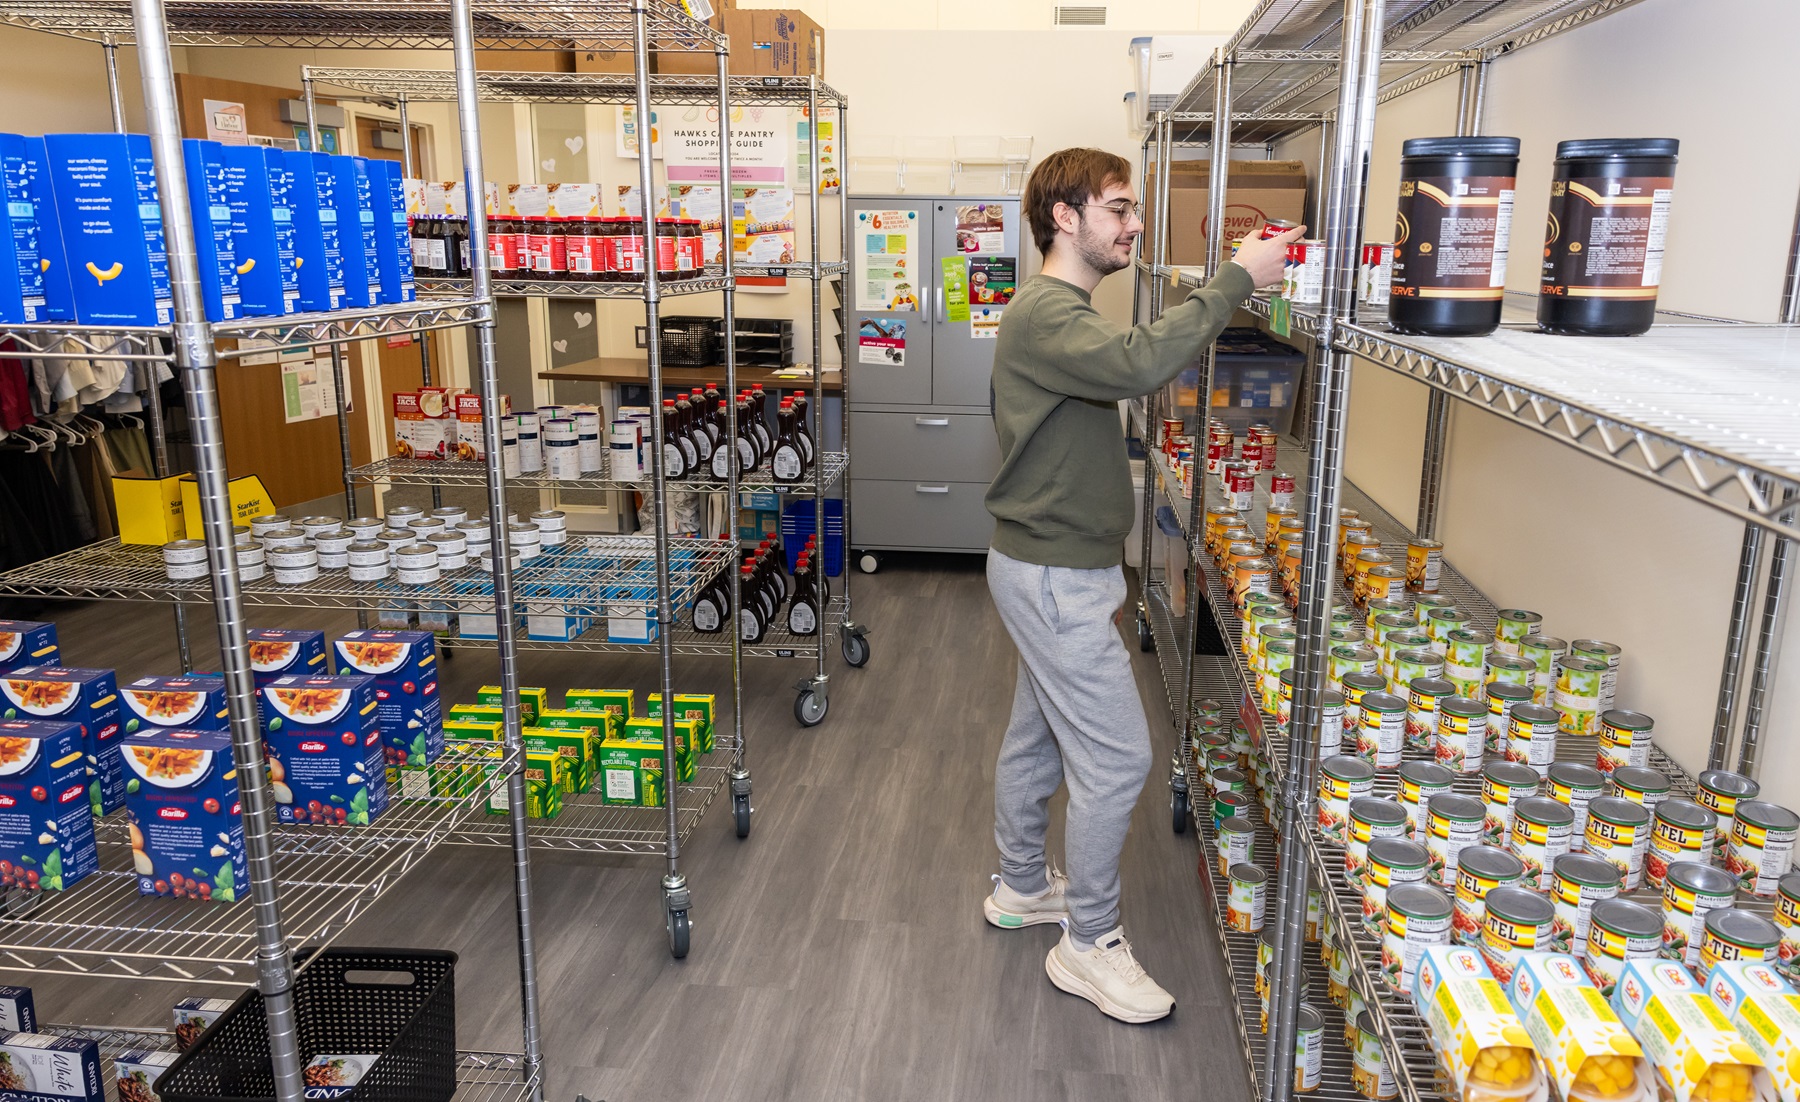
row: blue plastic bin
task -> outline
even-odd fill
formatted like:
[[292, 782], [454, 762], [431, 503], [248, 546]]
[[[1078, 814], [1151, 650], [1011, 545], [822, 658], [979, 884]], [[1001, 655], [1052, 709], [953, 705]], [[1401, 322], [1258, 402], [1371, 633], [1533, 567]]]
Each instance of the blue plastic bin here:
[[[815, 508], [812, 499], [792, 500], [783, 508], [780, 530], [790, 574], [797, 564], [798, 556], [808, 537], [815, 534]], [[841, 575], [844, 563], [844, 512], [842, 499], [824, 499], [826, 531], [824, 542], [826, 575], [834, 577]]]

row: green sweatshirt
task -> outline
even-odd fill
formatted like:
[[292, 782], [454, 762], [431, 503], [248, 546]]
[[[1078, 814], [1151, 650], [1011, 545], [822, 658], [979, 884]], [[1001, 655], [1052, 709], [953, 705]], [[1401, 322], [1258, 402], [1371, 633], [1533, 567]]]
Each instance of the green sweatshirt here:
[[998, 335], [992, 376], [1001, 465], [986, 496], [986, 505], [997, 521], [992, 547], [1009, 557], [1034, 564], [1080, 568], [1102, 568], [1120, 564], [1133, 520], [1133, 491], [1118, 401], [1149, 393], [1177, 377], [1228, 324], [1235, 310], [1253, 291], [1252, 279], [1244, 268], [1228, 262], [1213, 281], [1152, 323], [1124, 330], [1104, 319], [1092, 306], [1089, 294], [1062, 280], [1039, 274], [1028, 281], [1005, 311]]

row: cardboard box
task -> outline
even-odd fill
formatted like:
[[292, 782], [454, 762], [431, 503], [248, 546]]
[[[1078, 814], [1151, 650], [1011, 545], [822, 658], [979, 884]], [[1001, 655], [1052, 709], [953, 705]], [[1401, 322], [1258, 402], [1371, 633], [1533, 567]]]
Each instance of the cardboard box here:
[[182, 141], [190, 211], [192, 217], [202, 293], [208, 321], [217, 322], [238, 318], [240, 301], [237, 265], [233, 245], [232, 219], [225, 178], [224, 148], [219, 142], [188, 138]]
[[51, 180], [74, 290], [77, 319], [83, 324], [137, 326], [169, 324], [172, 318], [172, 301], [163, 228], [149, 138], [143, 135], [93, 134], [52, 134], [45, 137]]
[[233, 1005], [234, 1000], [218, 998], [187, 998], [176, 1003], [173, 1008], [174, 1034], [178, 1051], [185, 1052], [200, 1036], [208, 1028]]
[[[43, 137], [25, 137], [23, 143], [29, 200], [32, 205], [37, 235], [38, 270], [41, 274], [44, 304], [40, 320], [70, 322], [76, 321], [73, 284], [64, 246], [60, 217], [50, 176], [48, 155]], [[9, 298], [0, 312], [23, 306], [23, 299], [14, 302]], [[21, 273], [20, 292], [27, 286], [27, 278]], [[8, 202], [17, 201], [10, 196], [14, 186], [8, 183]]]
[[1579, 961], [1566, 954], [1530, 952], [1521, 955], [1508, 988], [1509, 997], [1561, 1098], [1568, 1099], [1575, 1090], [1583, 1097], [1599, 1097], [1621, 1102], [1651, 1102], [1655, 1097], [1654, 1081], [1641, 1047], [1612, 1010]]
[[601, 714], [566, 710], [548, 710], [540, 716], [536, 727], [526, 730], [527, 743], [534, 731], [555, 731], [565, 735], [577, 736], [585, 741], [585, 749], [571, 748], [559, 751], [572, 759], [574, 792], [584, 792], [590, 788], [597, 776], [596, 767], [600, 744], [606, 739], [612, 719]]
[[299, 271], [295, 264], [295, 234], [292, 208], [292, 173], [281, 151], [259, 146], [224, 146], [223, 150], [225, 199], [230, 209], [233, 251], [237, 261], [240, 304], [245, 316], [278, 316], [297, 311], [299, 299]]
[[137, 679], [123, 688], [121, 714], [127, 736], [148, 727], [225, 731], [230, 727], [224, 679], [218, 676], [203, 676], [174, 678], [153, 676]]
[[[582, 73], [600, 73], [630, 75], [635, 74], [634, 54], [630, 49], [579, 52], [573, 54], [574, 71]], [[655, 63], [656, 54], [651, 54], [651, 72], [657, 71]]]
[[91, 807], [87, 798], [88, 776], [79, 725], [68, 721], [9, 720], [0, 722], [0, 745], [7, 748], [7, 763], [0, 770], [0, 860], [0, 887], [37, 891], [56, 891], [68, 888], [99, 868]]
[[[554, 752], [533, 753], [527, 750], [524, 774], [527, 803], [526, 814], [528, 818], [555, 819], [563, 809], [563, 797], [568, 785], [568, 766], [566, 761]], [[490, 792], [487, 809], [490, 814], [504, 815], [510, 812], [510, 790], [506, 783], [496, 783]]]
[[132, 835], [134, 867], [140, 895], [232, 902], [248, 880], [236, 770], [230, 732], [147, 728], [127, 737], [122, 746], [122, 759], [136, 782], [128, 787], [126, 805], [136, 832]]
[[[258, 476], [247, 475], [233, 478], [228, 483], [233, 515], [233, 523], [237, 526], [245, 525], [254, 517], [272, 514], [276, 511], [270, 495]], [[199, 503], [197, 483], [193, 475], [182, 475], [176, 480], [182, 500], [180, 515], [185, 532], [185, 539], [204, 539], [204, 520]]]
[[[803, 77], [815, 74], [824, 76], [824, 28], [799, 9], [759, 9], [739, 10], [728, 6], [706, 22], [726, 33], [730, 44], [728, 71], [732, 75]], [[707, 48], [690, 51], [657, 53], [654, 60], [658, 75], [678, 74], [716, 75], [716, 55]]]
[[410, 302], [417, 298], [412, 261], [412, 241], [406, 209], [403, 170], [397, 162], [370, 158], [366, 162], [376, 229], [377, 253], [383, 301], [390, 303]]
[[38, 1027], [32, 989], [24, 986], [0, 986], [0, 1032], [33, 1031]]
[[22, 666], [60, 666], [60, 650], [58, 645], [56, 628], [53, 623], [43, 622], [0, 620], [0, 675]]
[[[526, 727], [536, 724], [540, 715], [548, 709], [548, 689], [540, 687], [520, 687], [518, 691], [521, 724]], [[483, 686], [477, 690], [477, 704], [495, 707], [502, 707], [503, 691], [501, 686]]]
[[[694, 750], [698, 741], [696, 721], [677, 719], [672, 721], [676, 743], [675, 758], [679, 781], [684, 783], [693, 781], [695, 766]], [[627, 720], [625, 727], [625, 740], [630, 741], [650, 743], [660, 746], [663, 740], [663, 720], [642, 717]]]
[[[710, 753], [714, 747], [714, 721], [716, 702], [715, 694], [689, 694], [675, 693], [675, 719], [693, 721], [696, 725], [696, 748], [700, 754]], [[661, 718], [661, 693], [649, 694], [646, 703], [646, 717]]]
[[[325, 154], [319, 164], [319, 177], [331, 176], [332, 186], [329, 200], [339, 228], [343, 268], [345, 305], [352, 307], [369, 307], [385, 302], [379, 259], [379, 239], [371, 180], [366, 158]], [[327, 200], [321, 181], [321, 202]]]
[[1516, 1099], [1520, 1102], [1545, 1102], [1547, 1095], [1545, 1074], [1527, 1033], [1479, 951], [1465, 947], [1436, 945], [1426, 947], [1418, 962], [1412, 999], [1429, 1028], [1431, 1043], [1440, 1065], [1454, 1087], [1453, 1096]]
[[564, 706], [567, 710], [605, 712], [617, 717], [620, 725], [608, 736], [615, 738], [622, 737], [623, 721], [632, 718], [634, 714], [635, 691], [618, 689], [570, 689], [565, 691]]
[[22, 1032], [0, 1035], [0, 1065], [6, 1068], [13, 1082], [31, 1085], [23, 1089], [7, 1089], [4, 1097], [22, 1102], [105, 1102], [97, 1042], [88, 1039]]
[[[1307, 179], [1302, 161], [1232, 161], [1229, 168], [1225, 232], [1219, 246], [1223, 257], [1229, 259], [1229, 242], [1256, 232], [1270, 219], [1306, 222]], [[1210, 163], [1203, 161], [1173, 161], [1170, 182], [1170, 250], [1167, 262], [1178, 265], [1204, 265], [1208, 230]], [[1155, 225], [1154, 197], [1158, 194], [1158, 178], [1153, 171], [1145, 183], [1145, 223]]]
[[385, 811], [389, 801], [374, 678], [365, 676], [281, 678], [262, 690], [262, 724], [278, 818], [282, 824], [367, 825]]
[[246, 632], [253, 675], [258, 691], [279, 677], [290, 676], [312, 677], [329, 675], [331, 671], [328, 663], [323, 631], [304, 629], [266, 629], [248, 628]]
[[[455, 400], [455, 442], [453, 453], [456, 459], [464, 461], [484, 461], [487, 453], [483, 427], [481, 397], [478, 393], [457, 393]], [[510, 397], [502, 395], [499, 400], [501, 419], [512, 415]]]
[[1705, 981], [1706, 990], [1737, 1029], [1744, 1042], [1757, 1053], [1768, 1070], [1782, 1102], [1796, 1102], [1800, 1097], [1800, 997], [1783, 977], [1766, 963], [1747, 961], [1723, 961], [1715, 965]]
[[76, 724], [81, 738], [93, 814], [108, 814], [123, 806], [126, 782], [117, 747], [124, 731], [115, 671], [58, 667], [21, 667], [10, 672], [0, 686], [4, 704], [0, 717], [7, 719], [62, 721]]
[[291, 207], [299, 287], [299, 309], [307, 312], [336, 310], [345, 305], [343, 249], [335, 199], [336, 177], [324, 170], [329, 155], [302, 151], [284, 151], [291, 174]]
[[41, 236], [38, 226], [38, 215], [31, 188], [32, 170], [27, 154], [26, 139], [17, 134], [0, 134], [0, 323], [44, 323], [48, 318], [43, 273], [39, 252]]
[[160, 1102], [160, 1096], [152, 1089], [155, 1081], [168, 1071], [180, 1054], [147, 1050], [131, 1050], [120, 1054], [115, 1059], [115, 1092], [122, 1102], [128, 1099], [138, 1102]]
[[425, 388], [415, 392], [396, 392], [392, 396], [395, 437], [394, 454], [402, 459], [445, 460], [457, 454], [457, 421], [453, 411], [446, 410], [446, 394], [441, 388]]
[[335, 641], [336, 667], [344, 675], [363, 674], [373, 678], [378, 704], [377, 714], [387, 763], [397, 766], [422, 766], [436, 759], [443, 749], [442, 707], [438, 692], [439, 670], [435, 639], [431, 632], [362, 630], [348, 633]]
[[1721, 1086], [1731, 1096], [1739, 1086], [1748, 1088], [1745, 1096], [1758, 1102], [1772, 1102], [1774, 1095], [1770, 1076], [1761, 1059], [1682, 963], [1657, 959], [1626, 961], [1612, 997], [1612, 1007], [1639, 1042], [1660, 1078], [1660, 1094], [1677, 1102], [1694, 1102], [1697, 1093], [1709, 1098]]
[[187, 538], [180, 476], [157, 478], [144, 475], [121, 475], [113, 477], [111, 484], [121, 544], [159, 546], [175, 540]]
[[652, 743], [630, 740], [608, 740], [602, 743], [599, 765], [601, 802], [612, 805], [659, 807], [664, 805], [664, 785], [661, 741]]

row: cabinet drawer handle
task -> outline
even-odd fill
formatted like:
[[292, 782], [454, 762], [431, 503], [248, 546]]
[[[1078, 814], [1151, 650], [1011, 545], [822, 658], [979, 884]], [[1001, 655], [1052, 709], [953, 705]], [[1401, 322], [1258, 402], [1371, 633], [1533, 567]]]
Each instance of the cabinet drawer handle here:
[[915, 491], [918, 493], [941, 494], [948, 494], [950, 490], [949, 485], [926, 486], [928, 485], [915, 485]]
[[915, 424], [919, 426], [930, 427], [948, 427], [950, 423], [949, 417], [938, 418], [916, 417]]

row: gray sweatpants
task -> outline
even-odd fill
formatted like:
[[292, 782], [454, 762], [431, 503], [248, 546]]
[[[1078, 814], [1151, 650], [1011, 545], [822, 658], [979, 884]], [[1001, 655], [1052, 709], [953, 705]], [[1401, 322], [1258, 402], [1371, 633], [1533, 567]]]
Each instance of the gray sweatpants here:
[[992, 598], [1020, 654], [1013, 709], [995, 770], [996, 836], [1004, 882], [1015, 891], [1032, 895], [1047, 887], [1045, 846], [1049, 799], [1066, 779], [1069, 791], [1065, 838], [1071, 934], [1086, 944], [1119, 925], [1119, 861], [1132, 812], [1150, 768], [1151, 750], [1147, 721], [1127, 651], [1113, 619], [1127, 594], [1121, 567], [1082, 569], [1027, 564], [989, 549], [987, 572]]

